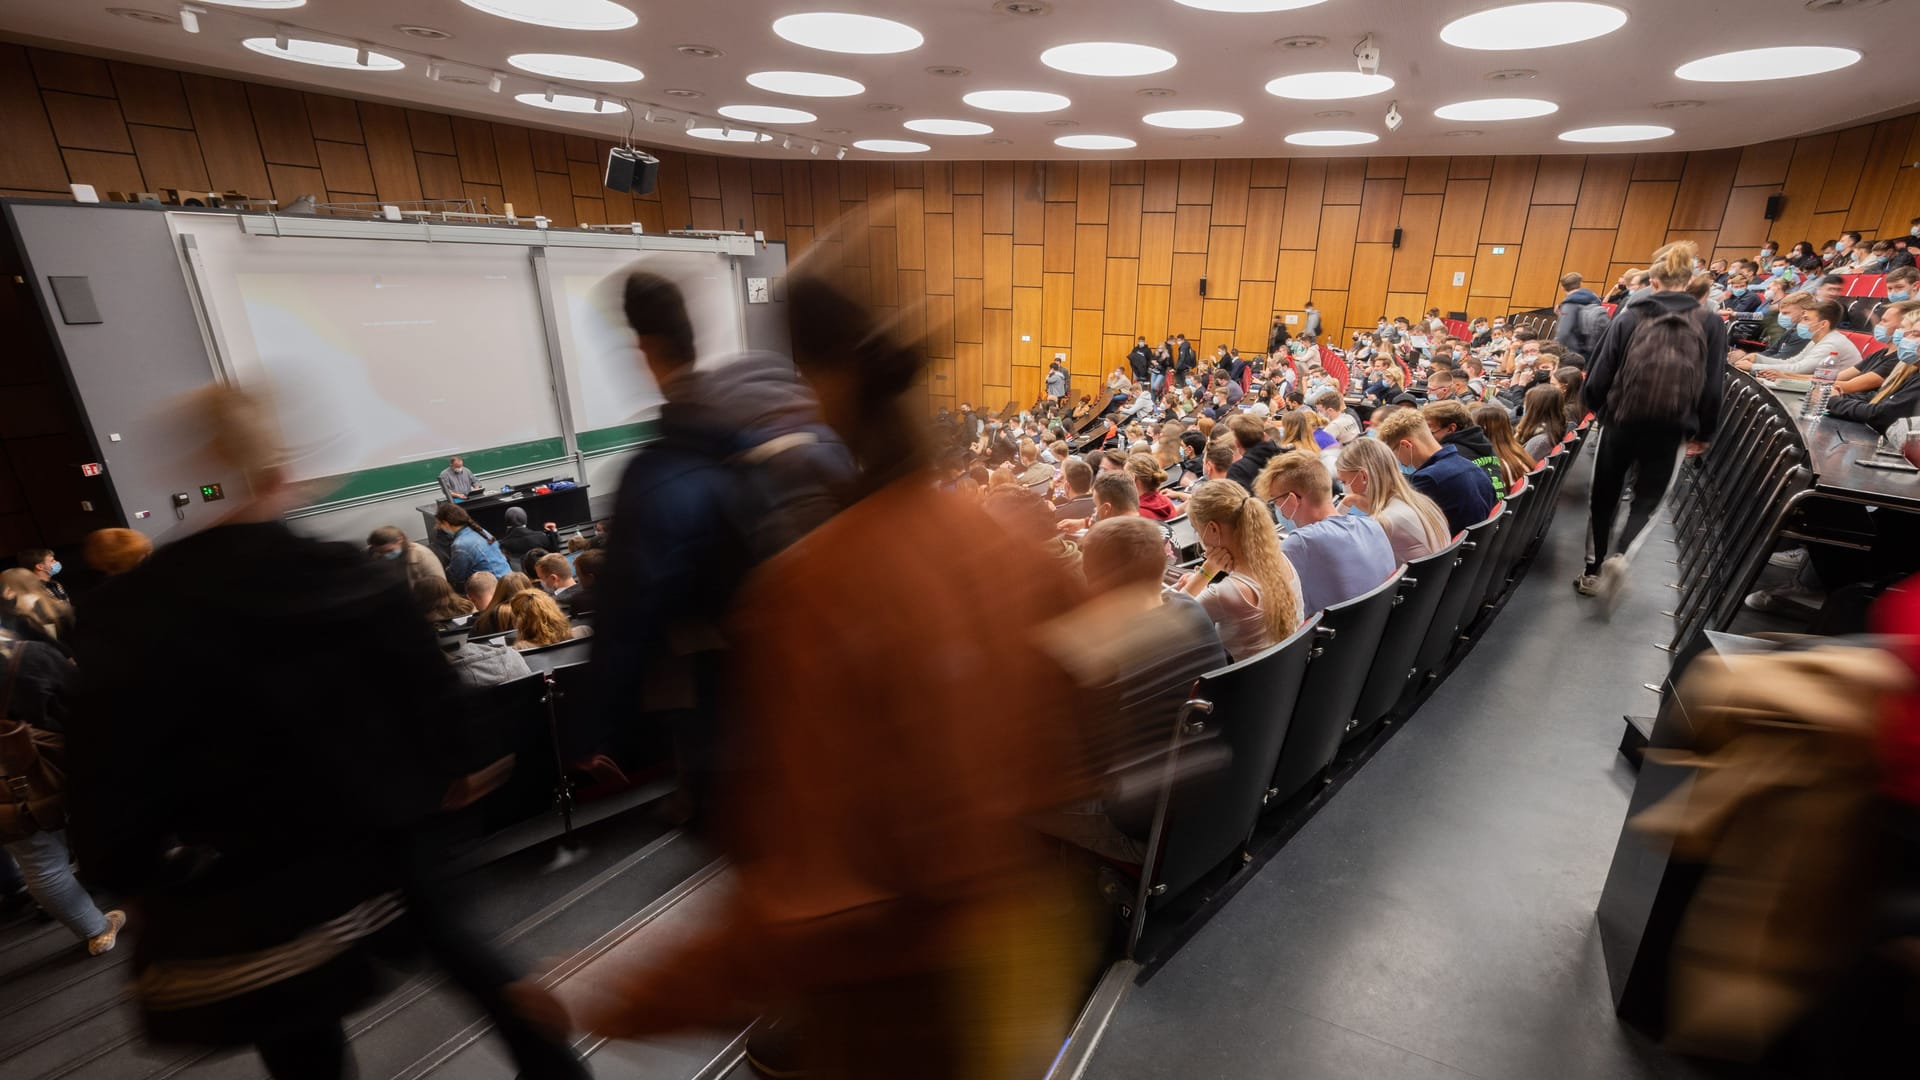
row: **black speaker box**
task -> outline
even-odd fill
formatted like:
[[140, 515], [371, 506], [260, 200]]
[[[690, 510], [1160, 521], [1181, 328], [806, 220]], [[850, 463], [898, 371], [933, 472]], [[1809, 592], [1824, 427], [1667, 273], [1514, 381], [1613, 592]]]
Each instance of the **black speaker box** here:
[[1784, 194], [1774, 194], [1767, 197], [1764, 212], [1765, 219], [1770, 221], [1778, 220], [1781, 215], [1784, 204]]
[[1207, 279], [1203, 275], [1199, 280], [1198, 290], [1201, 297], [1207, 296]]
[[606, 166], [604, 186], [608, 189], [643, 195], [652, 193], [656, 189], [659, 164], [658, 160], [645, 152], [626, 147], [614, 147], [610, 151]]
[[1403, 231], [1400, 227], [1396, 227], [1393, 232], [1391, 244], [1392, 248], [1397, 249], [1401, 246], [1403, 235]]

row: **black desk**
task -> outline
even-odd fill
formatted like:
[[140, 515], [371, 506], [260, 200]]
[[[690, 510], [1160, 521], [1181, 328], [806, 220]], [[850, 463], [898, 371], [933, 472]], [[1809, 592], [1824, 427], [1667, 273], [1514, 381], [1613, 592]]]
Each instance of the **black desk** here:
[[[1829, 417], [1795, 418], [1815, 481], [1812, 497], [1827, 497], [1874, 506], [1920, 513], [1920, 472], [1874, 468], [1860, 463], [1870, 461], [1905, 464], [1904, 458], [1877, 454], [1880, 438], [1874, 430], [1858, 422]], [[1802, 395], [1776, 392], [1776, 396], [1797, 413]]]
[[[505, 516], [508, 509], [517, 506], [526, 510], [528, 524], [537, 529], [545, 522], [554, 522], [560, 529], [592, 521], [587, 484], [542, 495], [533, 493], [530, 486], [526, 489], [517, 489], [511, 493], [486, 495], [459, 503], [482, 528], [496, 536], [503, 534], [507, 528]], [[435, 516], [439, 503], [417, 507], [422, 516], [429, 535], [436, 526]]]

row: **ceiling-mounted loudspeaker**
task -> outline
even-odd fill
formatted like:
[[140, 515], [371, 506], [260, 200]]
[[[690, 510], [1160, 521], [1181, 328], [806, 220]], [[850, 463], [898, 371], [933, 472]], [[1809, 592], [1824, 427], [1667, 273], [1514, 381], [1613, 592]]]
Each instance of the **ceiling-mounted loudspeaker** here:
[[606, 166], [604, 186], [608, 189], [643, 195], [654, 193], [657, 184], [659, 161], [650, 154], [628, 147], [615, 147], [610, 150]]
[[1394, 249], [1400, 248], [1403, 236], [1403, 229], [1397, 226], [1393, 231], [1391, 244]]
[[1779, 220], [1784, 207], [1784, 194], [1777, 193], [1769, 196], [1766, 201], [1764, 211], [1764, 218], [1769, 221]]
[[1198, 292], [1201, 297], [1207, 296], [1207, 279], [1203, 275], [1199, 280]]

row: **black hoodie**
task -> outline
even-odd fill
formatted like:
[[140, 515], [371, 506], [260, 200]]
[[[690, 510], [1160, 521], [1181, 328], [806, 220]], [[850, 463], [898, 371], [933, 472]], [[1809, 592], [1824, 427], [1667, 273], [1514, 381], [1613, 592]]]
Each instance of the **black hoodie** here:
[[[1662, 290], [1648, 295], [1618, 310], [1594, 356], [1589, 357], [1588, 375], [1581, 395], [1586, 408], [1604, 422], [1609, 418], [1608, 399], [1633, 334], [1642, 319], [1655, 317], [1665, 311], [1684, 312], [1700, 308], [1699, 302], [1686, 292]], [[1687, 438], [1713, 437], [1722, 404], [1727, 352], [1727, 335], [1724, 321], [1714, 317], [1700, 320], [1706, 333], [1705, 369], [1700, 393], [1690, 414], [1682, 422], [1683, 433]]]
[[1254, 482], [1258, 475], [1272, 459], [1283, 451], [1279, 445], [1270, 440], [1265, 440], [1248, 449], [1241, 458], [1233, 463], [1228, 470], [1227, 478], [1237, 483], [1250, 494], [1254, 494]]
[[1507, 493], [1504, 468], [1482, 428], [1477, 425], [1471, 425], [1457, 430], [1439, 439], [1441, 446], [1454, 446], [1462, 457], [1467, 458], [1486, 472], [1492, 484], [1497, 498], [1504, 498]]

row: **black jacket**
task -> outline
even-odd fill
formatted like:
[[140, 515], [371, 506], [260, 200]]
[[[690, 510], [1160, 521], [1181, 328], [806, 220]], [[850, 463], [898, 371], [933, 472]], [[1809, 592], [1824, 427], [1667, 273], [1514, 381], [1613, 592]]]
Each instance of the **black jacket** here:
[[1246, 451], [1242, 457], [1231, 465], [1226, 478], [1237, 483], [1250, 494], [1254, 494], [1254, 482], [1258, 475], [1272, 459], [1285, 451], [1276, 443], [1266, 440]]
[[511, 526], [497, 539], [502, 552], [507, 558], [511, 566], [516, 568], [528, 552], [539, 547], [549, 552], [561, 551], [562, 546], [558, 533], [550, 530], [536, 529], [526, 525]]
[[1280, 348], [1288, 339], [1288, 332], [1283, 324], [1277, 321], [1270, 328], [1266, 351], [1270, 354]]
[[[1914, 371], [1882, 401], [1875, 403], [1872, 399], [1880, 393], [1879, 389], [1864, 393], [1839, 395], [1831, 398], [1828, 404], [1828, 416], [1861, 422], [1884, 434], [1891, 425], [1901, 419], [1920, 415], [1920, 371]], [[1896, 366], [1888, 381], [1898, 378], [1902, 368]]]
[[[1595, 356], [1589, 358], [1588, 373], [1581, 400], [1603, 423], [1608, 417], [1609, 398], [1628, 344], [1642, 319], [1668, 311], [1681, 312], [1700, 309], [1698, 301], [1685, 292], [1659, 291], [1617, 311]], [[1693, 408], [1682, 422], [1683, 433], [1690, 438], [1713, 435], [1722, 403], [1727, 351], [1726, 327], [1722, 320], [1710, 316], [1699, 319], [1706, 334], [1705, 367], [1701, 390]]]
[[1176, 360], [1176, 372], [1182, 373], [1198, 368], [1197, 356], [1190, 342], [1179, 342]]
[[1143, 342], [1130, 351], [1127, 357], [1134, 380], [1144, 383], [1149, 379], [1153, 353]]
[[[402, 848], [410, 826], [437, 810], [465, 738], [460, 710], [450, 707], [455, 675], [399, 577], [370, 566], [358, 548], [303, 538], [280, 522], [220, 525], [166, 545], [138, 568], [95, 589], [73, 639], [81, 687], [68, 728], [70, 830], [94, 885], [138, 898], [144, 917], [135, 966], [223, 960], [281, 946], [400, 887]], [[157, 1038], [219, 1043], [250, 1042], [274, 1026], [335, 1020], [376, 989], [365, 949], [350, 949], [301, 974], [201, 1006], [147, 1012], [148, 1033]]]

